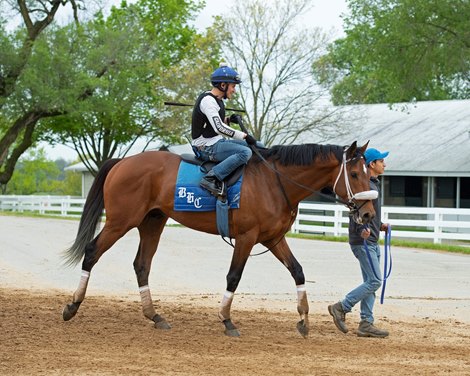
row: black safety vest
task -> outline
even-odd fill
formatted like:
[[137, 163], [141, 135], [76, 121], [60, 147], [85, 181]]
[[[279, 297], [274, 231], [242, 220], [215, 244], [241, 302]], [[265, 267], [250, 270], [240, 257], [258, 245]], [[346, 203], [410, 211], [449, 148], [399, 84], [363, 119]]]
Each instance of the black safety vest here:
[[225, 117], [225, 105], [223, 100], [217, 98], [216, 96], [209, 92], [204, 92], [197, 98], [192, 114], [192, 126], [191, 131], [192, 139], [196, 139], [202, 135], [205, 138], [211, 138], [217, 136], [217, 134], [211, 126], [207, 117], [200, 109], [200, 104], [203, 98], [209, 95], [213, 97], [217, 102], [220, 108], [219, 113], [220, 118], [224, 121]]

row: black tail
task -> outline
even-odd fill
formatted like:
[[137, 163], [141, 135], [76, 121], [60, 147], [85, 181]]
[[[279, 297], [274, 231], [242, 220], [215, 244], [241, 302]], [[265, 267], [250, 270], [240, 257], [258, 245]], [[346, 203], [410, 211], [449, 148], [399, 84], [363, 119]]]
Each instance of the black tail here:
[[109, 172], [121, 159], [116, 158], [108, 160], [103, 164], [94, 180], [87, 197], [82, 213], [76, 238], [73, 245], [64, 252], [65, 265], [73, 266], [77, 264], [84, 256], [86, 246], [94, 237], [102, 216], [104, 208], [103, 186]]

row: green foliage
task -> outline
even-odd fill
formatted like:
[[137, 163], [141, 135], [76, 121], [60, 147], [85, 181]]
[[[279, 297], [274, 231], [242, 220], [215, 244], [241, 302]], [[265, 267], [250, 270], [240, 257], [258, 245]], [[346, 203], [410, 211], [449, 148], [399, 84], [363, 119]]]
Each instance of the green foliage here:
[[[442, 251], [455, 253], [470, 254], [470, 249], [468, 246], [451, 244], [435, 244], [431, 242], [422, 242], [405, 240], [393, 239], [392, 242], [392, 247], [401, 247], [410, 248], [425, 249]], [[287, 236], [294, 238], [317, 240], [325, 241], [338, 242], [348, 243], [348, 236], [337, 236], [305, 234], [300, 234], [288, 233]], [[379, 244], [384, 244], [382, 239]]]
[[11, 179], [6, 186], [6, 190], [5, 194], [28, 195], [35, 194], [62, 195], [81, 196], [81, 177], [80, 173], [62, 170], [66, 163], [60, 160], [54, 162], [47, 159], [44, 150], [41, 149], [36, 151], [32, 150], [23, 158], [19, 162]]
[[[37, 128], [38, 120], [60, 114], [61, 95], [56, 91], [50, 90], [50, 86], [41, 87], [39, 80], [29, 72], [32, 57], [36, 54], [37, 42], [43, 38], [43, 34], [52, 26], [56, 13], [60, 8], [68, 6], [73, 2], [74, 10], [82, 9], [83, 0], [70, 0], [41, 2], [39, 7], [36, 1], [24, 0], [6, 1], [1, 3], [2, 11], [0, 31], [0, 157], [0, 185], [4, 186], [11, 178], [16, 164], [21, 155], [37, 141], [41, 139], [42, 133]], [[16, 17], [24, 22], [11, 29], [5, 27], [8, 17]], [[40, 68], [45, 73], [53, 72], [56, 67], [47, 65]], [[78, 22], [77, 13], [74, 11], [74, 19]], [[43, 64], [39, 58], [38, 64]], [[42, 55], [39, 50], [37, 56]], [[38, 97], [38, 92], [43, 97]]]
[[329, 48], [329, 53], [315, 62], [314, 67], [320, 76], [319, 82], [330, 87], [334, 103], [339, 104], [372, 103], [391, 103], [416, 100], [462, 99], [470, 97], [470, 29], [469, 25], [470, 13], [470, 4], [468, 0], [348, 0], [351, 13], [344, 21], [346, 37], [335, 41]]
[[[162, 106], [170, 91], [161, 84], [170, 81], [180, 84], [172, 74], [177, 69], [183, 69], [189, 57], [198, 56], [193, 46], [199, 37], [193, 28], [189, 27], [188, 23], [197, 7], [193, 1], [158, 0], [154, 1], [141, 0], [132, 5], [122, 4], [121, 8], [113, 8], [110, 16], [106, 19], [99, 13], [94, 20], [81, 25], [78, 29], [73, 24], [50, 36], [52, 45], [57, 48], [49, 54], [49, 60], [59, 60], [68, 55], [70, 61], [63, 63], [67, 70], [68, 87], [74, 88], [65, 100], [64, 115], [46, 121], [50, 141], [72, 142], [83, 161], [92, 160], [97, 167], [112, 156], [125, 155], [127, 148], [139, 138], [148, 142], [157, 139], [171, 143], [178, 142], [186, 129], [185, 125], [166, 121], [171, 114], [163, 111]], [[90, 163], [87, 168], [94, 171], [94, 166]]]
[[[221, 41], [222, 35], [215, 29], [209, 28], [204, 35], [198, 35], [193, 38], [193, 42], [185, 47], [185, 58], [181, 60], [179, 64], [170, 66], [165, 70], [165, 74], [159, 82], [155, 82], [154, 90], [166, 93], [165, 100], [186, 103], [194, 103], [195, 99], [202, 91], [207, 90], [211, 87], [210, 80], [210, 76], [212, 72], [219, 64], [221, 60]], [[162, 110], [161, 124], [166, 129], [180, 129], [180, 139], [176, 142], [186, 143], [181, 137], [182, 134], [190, 138], [191, 108], [187, 107], [167, 107]]]
[[[92, 160], [98, 168], [108, 158], [124, 155], [138, 138], [148, 142], [158, 139], [168, 143], [179, 142], [189, 125], [183, 121], [187, 116], [174, 117], [179, 121], [172, 120], [174, 114], [163, 107], [163, 101], [184, 96], [182, 86], [199, 83], [201, 70], [205, 72], [212, 62], [212, 56], [207, 56], [206, 51], [217, 50], [216, 38], [199, 35], [189, 23], [204, 3], [199, 0], [139, 0], [130, 4], [123, 1], [120, 7], [113, 7], [109, 18], [98, 12], [92, 19], [80, 24], [76, 22], [63, 26], [52, 23], [35, 34], [34, 40], [28, 40], [31, 30], [26, 31], [28, 24], [20, 25], [13, 31], [6, 31], [0, 21], [0, 136], [0, 183], [5, 183], [10, 179], [13, 168], [21, 154], [37, 141], [72, 143], [83, 160]], [[39, 11], [34, 2], [19, 0], [18, 3], [27, 3], [29, 15]], [[59, 2], [45, 2], [43, 10], [58, 6]], [[47, 21], [54, 20], [52, 10]], [[65, 0], [59, 3], [64, 6], [70, 2]], [[171, 88], [163, 85], [170, 82]]]
[[[192, 42], [196, 34], [194, 29], [189, 25], [189, 21], [194, 19], [197, 11], [202, 8], [203, 4], [201, 1], [185, 0], [140, 0], [135, 5], [134, 12], [139, 15], [143, 33], [151, 37], [152, 42], [152, 46], [155, 50], [155, 54], [163, 67], [169, 67], [185, 58], [185, 53], [186, 49]], [[108, 21], [109, 25], [113, 23], [121, 17], [116, 16], [119, 11], [113, 7], [113, 12]]]

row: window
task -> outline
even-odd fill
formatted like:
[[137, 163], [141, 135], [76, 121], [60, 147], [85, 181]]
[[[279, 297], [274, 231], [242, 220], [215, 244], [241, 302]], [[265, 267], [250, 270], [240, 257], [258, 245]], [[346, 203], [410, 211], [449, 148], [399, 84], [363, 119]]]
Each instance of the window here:
[[390, 176], [384, 178], [384, 205], [397, 206], [416, 206], [420, 207], [426, 205], [426, 194], [427, 184], [426, 186], [427, 179], [419, 176]]
[[470, 208], [470, 177], [464, 177], [460, 178], [460, 207], [463, 208]]
[[395, 176], [397, 177], [390, 177], [390, 196], [393, 197], [404, 197], [405, 195], [405, 177], [399, 176]]
[[437, 183], [436, 186], [436, 198], [445, 199], [450, 199], [455, 198], [455, 178], [446, 178], [438, 177], [440, 178], [436, 178]]
[[435, 207], [456, 207], [456, 178], [452, 177], [435, 177]]

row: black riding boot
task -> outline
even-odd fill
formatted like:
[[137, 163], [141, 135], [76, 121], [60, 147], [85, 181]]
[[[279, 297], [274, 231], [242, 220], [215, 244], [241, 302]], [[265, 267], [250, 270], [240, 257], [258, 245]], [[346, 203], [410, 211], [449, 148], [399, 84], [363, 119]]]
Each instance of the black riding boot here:
[[222, 194], [223, 187], [223, 183], [214, 175], [213, 170], [211, 170], [201, 179], [200, 184], [200, 186], [206, 189], [210, 192], [215, 196], [218, 196]]

